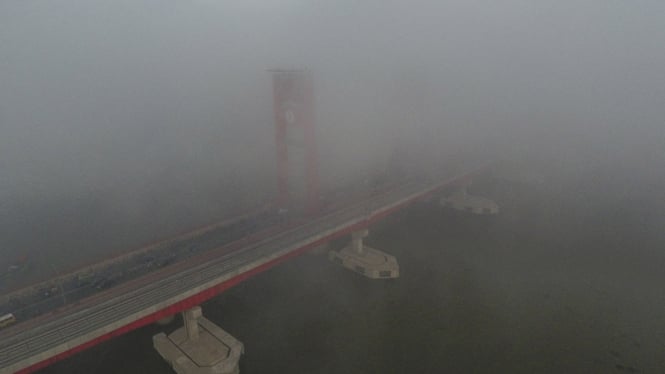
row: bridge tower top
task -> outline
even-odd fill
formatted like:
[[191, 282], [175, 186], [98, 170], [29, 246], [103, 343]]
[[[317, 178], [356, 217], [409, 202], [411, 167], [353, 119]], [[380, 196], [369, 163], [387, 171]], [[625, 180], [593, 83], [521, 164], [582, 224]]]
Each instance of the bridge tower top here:
[[312, 78], [309, 72], [305, 70], [271, 70], [273, 82], [273, 105], [275, 125], [278, 189], [277, 202], [280, 207], [298, 210], [303, 210], [308, 213], [315, 213], [319, 207], [319, 187], [318, 154], [316, 144], [316, 137]]

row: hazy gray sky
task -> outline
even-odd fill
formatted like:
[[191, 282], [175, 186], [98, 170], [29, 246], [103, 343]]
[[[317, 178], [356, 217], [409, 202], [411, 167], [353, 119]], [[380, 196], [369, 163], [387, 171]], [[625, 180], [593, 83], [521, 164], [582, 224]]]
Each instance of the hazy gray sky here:
[[66, 200], [99, 196], [111, 198], [127, 210], [149, 211], [155, 207], [144, 201], [163, 198], [192, 210], [210, 208], [211, 202], [252, 185], [273, 183], [273, 131], [269, 67], [307, 67], [313, 71], [317, 85], [317, 109], [324, 178], [354, 168], [381, 163], [398, 135], [430, 146], [480, 148], [489, 143], [530, 151], [548, 147], [566, 152], [587, 147], [625, 154], [638, 159], [661, 159], [665, 130], [665, 3], [661, 1], [265, 1], [171, 1], [7, 0], [0, 2], [0, 199], [4, 205], [16, 200], [41, 201], [57, 196]]

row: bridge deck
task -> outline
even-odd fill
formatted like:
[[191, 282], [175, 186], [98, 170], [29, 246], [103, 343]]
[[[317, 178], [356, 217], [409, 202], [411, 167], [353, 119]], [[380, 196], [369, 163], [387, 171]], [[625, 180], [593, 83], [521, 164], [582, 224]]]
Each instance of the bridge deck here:
[[389, 192], [371, 198], [358, 204], [326, 215], [274, 234], [258, 242], [232, 251], [212, 251], [94, 296], [40, 319], [26, 322], [0, 334], [0, 372], [30, 372], [108, 339], [199, 304], [252, 275], [265, 270], [286, 259], [301, 253], [314, 246], [369, 224], [420, 198], [424, 197], [451, 183], [469, 177], [479, 169], [469, 173], [459, 174], [432, 182], [411, 182]]

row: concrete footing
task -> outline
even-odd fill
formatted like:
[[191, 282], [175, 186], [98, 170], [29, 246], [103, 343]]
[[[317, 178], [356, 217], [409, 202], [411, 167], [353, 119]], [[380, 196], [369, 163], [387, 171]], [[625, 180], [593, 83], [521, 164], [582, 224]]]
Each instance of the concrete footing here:
[[202, 316], [200, 306], [183, 312], [184, 326], [168, 335], [161, 333], [153, 336], [153, 346], [157, 351], [173, 368], [176, 373], [181, 374], [239, 374], [239, 359], [244, 350], [243, 344], [228, 333]]
[[483, 197], [470, 195], [465, 191], [467, 190], [463, 188], [449, 196], [441, 198], [440, 205], [444, 207], [449, 207], [459, 211], [463, 211], [479, 215], [493, 215], [498, 214], [500, 206], [490, 199]]
[[399, 266], [395, 257], [376, 249], [365, 246], [361, 240], [368, 235], [368, 229], [357, 231], [352, 233], [352, 241], [350, 245], [338, 251], [329, 251], [329, 259], [351, 270], [373, 279], [387, 279], [399, 277]]

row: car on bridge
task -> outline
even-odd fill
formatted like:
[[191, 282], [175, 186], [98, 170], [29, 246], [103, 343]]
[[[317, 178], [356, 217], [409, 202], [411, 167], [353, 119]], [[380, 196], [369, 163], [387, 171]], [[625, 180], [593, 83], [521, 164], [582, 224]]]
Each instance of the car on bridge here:
[[15, 323], [16, 322], [16, 318], [15, 317], [11, 312], [0, 317], [0, 329], [11, 325]]

